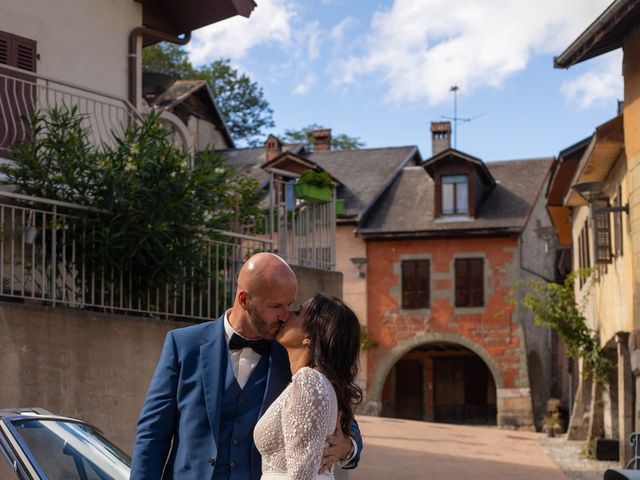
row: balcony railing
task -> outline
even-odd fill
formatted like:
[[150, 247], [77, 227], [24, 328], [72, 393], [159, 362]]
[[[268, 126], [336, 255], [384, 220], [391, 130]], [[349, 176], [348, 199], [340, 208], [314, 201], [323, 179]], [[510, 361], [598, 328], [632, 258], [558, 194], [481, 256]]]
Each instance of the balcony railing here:
[[84, 206], [1, 191], [0, 193], [0, 297], [20, 299], [70, 307], [117, 313], [129, 312], [171, 318], [182, 318], [200, 320], [215, 318], [233, 303], [237, 274], [244, 261], [254, 253], [273, 250], [270, 239], [219, 231], [210, 232], [197, 248], [200, 253], [199, 269], [205, 273], [198, 282], [191, 280], [190, 272], [185, 272], [186, 281], [179, 284], [167, 284], [157, 288], [142, 290], [131, 275], [124, 275], [113, 269], [98, 268], [92, 263], [78, 238], [84, 235], [71, 234], [75, 224], [72, 220], [82, 210], [92, 209]]
[[270, 238], [276, 251], [291, 264], [324, 270], [335, 270], [336, 232], [336, 201], [335, 188], [332, 188], [330, 201], [318, 202], [297, 196], [293, 187], [297, 176], [288, 172], [278, 172], [270, 171], [269, 195], [266, 201], [268, 205], [267, 231], [271, 232]]
[[113, 143], [114, 133], [120, 133], [129, 125], [140, 120], [141, 116], [128, 101], [113, 95], [8, 66], [2, 65], [0, 69], [0, 156], [6, 156], [8, 149], [27, 136], [27, 126], [24, 120], [34, 109], [45, 110], [55, 106], [75, 106], [83, 117], [84, 126], [88, 128], [91, 142], [96, 145]]

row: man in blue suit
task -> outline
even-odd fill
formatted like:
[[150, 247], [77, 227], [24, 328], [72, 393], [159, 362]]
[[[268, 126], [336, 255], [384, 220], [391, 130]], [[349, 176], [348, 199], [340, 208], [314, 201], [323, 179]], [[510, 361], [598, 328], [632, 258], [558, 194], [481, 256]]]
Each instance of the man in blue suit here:
[[[291, 268], [278, 256], [268, 253], [260, 253], [250, 258], [243, 266], [238, 277], [236, 297], [232, 308], [217, 320], [172, 331], [168, 333], [139, 418], [132, 462], [131, 480], [157, 480], [164, 479], [187, 480], [259, 480], [261, 476], [261, 458], [253, 443], [253, 429], [258, 419], [290, 382], [291, 374], [286, 351], [273, 340], [281, 327], [288, 319], [297, 294], [297, 280]], [[357, 426], [354, 421], [353, 435], [357, 444], [338, 430], [328, 441], [329, 446], [323, 453], [323, 469], [346, 457], [349, 468], [355, 468], [362, 444]]]

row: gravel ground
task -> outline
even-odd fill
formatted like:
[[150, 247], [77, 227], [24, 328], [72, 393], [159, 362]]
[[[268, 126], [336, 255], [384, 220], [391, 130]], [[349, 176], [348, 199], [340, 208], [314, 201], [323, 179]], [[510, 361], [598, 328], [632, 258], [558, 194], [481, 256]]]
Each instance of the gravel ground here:
[[571, 480], [602, 480], [606, 469], [613, 468], [619, 468], [618, 462], [603, 461], [599, 461], [585, 457], [583, 441], [567, 441], [564, 436], [551, 438], [541, 437], [540, 443], [545, 452], [559, 467], [566, 476]]

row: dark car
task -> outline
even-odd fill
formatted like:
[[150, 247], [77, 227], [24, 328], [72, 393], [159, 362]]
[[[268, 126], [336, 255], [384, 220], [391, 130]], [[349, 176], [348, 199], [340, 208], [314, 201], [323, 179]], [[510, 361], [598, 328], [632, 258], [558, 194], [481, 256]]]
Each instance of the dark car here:
[[0, 409], [0, 480], [18, 479], [23, 480], [128, 480], [130, 473], [130, 458], [112, 443], [108, 441], [98, 429], [78, 419], [61, 417], [39, 408], [29, 409]]

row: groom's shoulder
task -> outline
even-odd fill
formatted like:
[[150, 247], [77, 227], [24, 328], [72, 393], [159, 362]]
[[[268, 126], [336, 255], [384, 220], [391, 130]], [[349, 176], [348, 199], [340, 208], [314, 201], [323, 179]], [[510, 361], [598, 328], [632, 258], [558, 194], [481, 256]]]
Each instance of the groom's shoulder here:
[[215, 325], [220, 321], [220, 319], [209, 321], [193, 325], [186, 326], [171, 330], [168, 334], [174, 338], [176, 342], [183, 343], [183, 342], [192, 343], [199, 343], [211, 341], [213, 338]]

